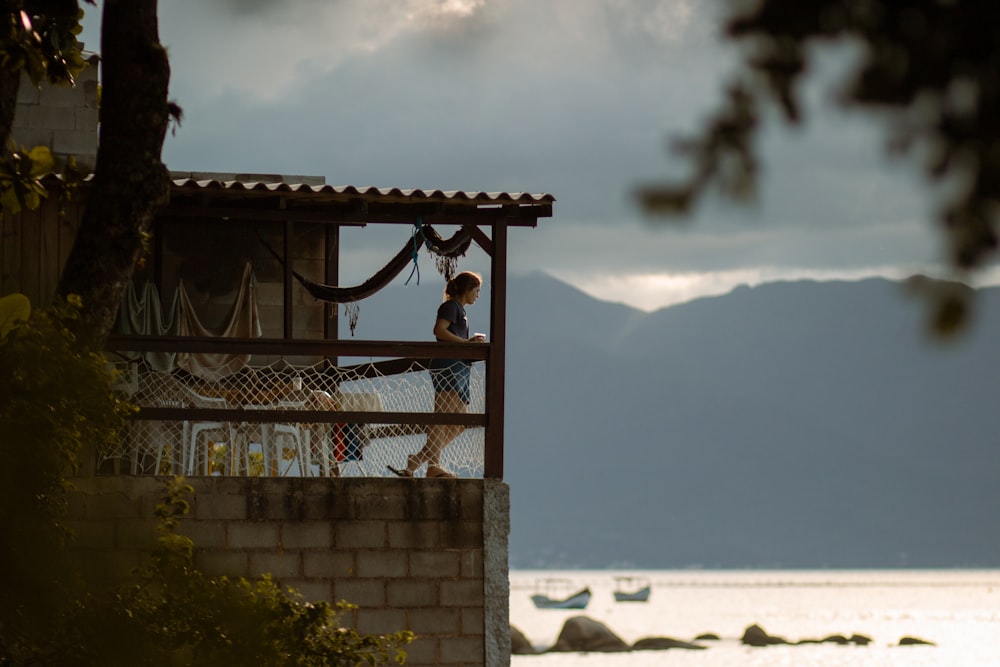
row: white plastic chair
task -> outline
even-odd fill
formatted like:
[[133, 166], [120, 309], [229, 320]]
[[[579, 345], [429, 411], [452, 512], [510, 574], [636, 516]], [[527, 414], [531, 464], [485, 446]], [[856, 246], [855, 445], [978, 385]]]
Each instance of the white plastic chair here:
[[[227, 422], [204, 420], [183, 420], [179, 422], [157, 421], [140, 421], [136, 432], [137, 444], [133, 451], [134, 462], [133, 467], [138, 467], [137, 459], [141, 449], [154, 450], [156, 454], [155, 475], [160, 473], [163, 459], [169, 450], [171, 457], [171, 472], [189, 475], [207, 475], [211, 473], [212, 454], [210, 444], [224, 444], [230, 447], [234, 441], [232, 425]], [[155, 407], [184, 408], [228, 408], [225, 398], [204, 396], [182, 382], [170, 373], [152, 372], [141, 375], [139, 379], [140, 393], [144, 404]]]
[[[270, 423], [265, 425], [263, 430], [265, 459], [265, 470], [271, 470], [270, 466], [276, 463], [279, 475], [288, 475], [291, 471], [293, 463], [297, 465], [300, 476], [309, 476], [311, 472], [310, 459], [310, 430], [293, 423]], [[280, 409], [303, 409], [306, 401], [279, 401], [273, 406]], [[288, 448], [292, 453], [288, 465], [281, 471], [281, 465], [285, 458], [283, 454]], [[268, 460], [268, 452], [275, 457], [273, 462]]]
[[[228, 448], [233, 448], [235, 439], [231, 422], [209, 421], [184, 421], [183, 430], [183, 439], [187, 454], [185, 466], [185, 475], [211, 475], [214, 446], [223, 445]], [[190, 387], [183, 387], [193, 407], [223, 409], [228, 408], [226, 398], [206, 396], [200, 394]]]
[[[299, 476], [309, 476], [311, 472], [309, 461], [310, 439], [309, 429], [294, 423], [272, 422], [246, 422], [238, 425], [234, 434], [235, 445], [233, 461], [242, 464], [242, 469], [251, 475], [252, 465], [252, 450], [255, 443], [260, 444], [264, 476], [287, 476], [292, 470], [293, 463], [297, 466]], [[278, 401], [270, 404], [253, 404], [243, 406], [247, 410], [302, 409], [305, 405], [304, 401]], [[282, 455], [286, 449], [292, 452], [287, 466], [281, 467], [286, 458]]]

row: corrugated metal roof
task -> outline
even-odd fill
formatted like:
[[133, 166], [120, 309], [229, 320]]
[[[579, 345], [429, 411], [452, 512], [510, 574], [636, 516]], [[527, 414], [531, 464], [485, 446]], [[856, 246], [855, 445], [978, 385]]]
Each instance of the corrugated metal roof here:
[[440, 201], [454, 203], [465, 202], [487, 204], [534, 204], [555, 202], [555, 198], [550, 194], [535, 194], [519, 192], [490, 192], [434, 189], [430, 190], [415, 188], [410, 189], [400, 188], [360, 187], [348, 185], [340, 186], [321, 184], [228, 180], [182, 178], [173, 180], [174, 187], [184, 192], [205, 191], [217, 191], [274, 194], [284, 193], [308, 196], [313, 195], [332, 198], [362, 198], [372, 200], [399, 201]]

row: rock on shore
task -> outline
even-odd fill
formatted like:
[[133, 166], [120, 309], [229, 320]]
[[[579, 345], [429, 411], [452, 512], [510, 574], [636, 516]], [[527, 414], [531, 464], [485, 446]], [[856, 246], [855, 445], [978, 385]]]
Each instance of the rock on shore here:
[[536, 654], [537, 651], [524, 634], [517, 628], [512, 625], [510, 627], [511, 649], [512, 655]]
[[746, 628], [740, 642], [747, 645], [756, 647], [790, 643], [782, 637], [769, 635], [763, 628], [755, 624]]
[[[664, 636], [645, 637], [638, 640], [630, 646], [602, 622], [581, 615], [566, 619], [555, 644], [545, 652], [617, 652], [677, 649], [702, 650], [709, 647], [693, 642], [720, 639], [713, 633], [703, 633], [690, 642]], [[792, 642], [783, 637], [769, 634], [760, 625], [754, 624], [746, 628], [740, 640], [742, 644], [757, 647], [777, 645], [833, 644], [867, 646], [872, 642], [872, 637], [855, 633], [849, 637], [842, 634], [833, 634], [820, 639], [804, 639]], [[535, 654], [540, 653], [520, 630], [511, 625], [511, 654]], [[897, 645], [936, 645], [932, 642], [910, 636], [903, 636]]]
[[631, 646], [632, 650], [656, 650], [679, 649], [702, 650], [708, 647], [668, 637], [647, 637], [637, 641]]
[[604, 624], [600, 622], [585, 616], [576, 616], [567, 619], [554, 646], [548, 650], [552, 652], [576, 652], [580, 651], [597, 652], [620, 652], [630, 650], [630, 646]]

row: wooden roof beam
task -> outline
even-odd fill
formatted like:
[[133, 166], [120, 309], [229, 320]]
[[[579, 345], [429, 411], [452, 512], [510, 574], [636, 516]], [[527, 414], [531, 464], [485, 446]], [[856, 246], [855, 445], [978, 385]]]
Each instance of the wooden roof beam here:
[[366, 210], [325, 210], [319, 207], [308, 209], [295, 208], [283, 209], [264, 209], [249, 207], [218, 207], [191, 205], [168, 204], [157, 211], [157, 216], [161, 218], [188, 218], [192, 217], [233, 221], [288, 221], [351, 225], [378, 224], [413, 224], [417, 217], [423, 217], [425, 223], [443, 225], [491, 225], [501, 220], [508, 226], [536, 227], [538, 217], [551, 217], [553, 207], [549, 204], [512, 207], [516, 212], [494, 207], [468, 209], [454, 212], [447, 205], [439, 209], [417, 205], [402, 206], [386, 211], [380, 206], [374, 212], [369, 205]]

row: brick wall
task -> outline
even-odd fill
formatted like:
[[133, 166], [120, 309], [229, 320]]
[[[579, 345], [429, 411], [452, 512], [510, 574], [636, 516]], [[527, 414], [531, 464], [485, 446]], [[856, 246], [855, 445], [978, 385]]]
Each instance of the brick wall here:
[[[340, 478], [318, 479], [284, 478], [211, 478], [189, 479], [196, 492], [181, 529], [196, 544], [196, 564], [210, 574], [253, 577], [270, 572], [280, 585], [293, 587], [310, 600], [331, 602], [344, 599], [360, 606], [344, 621], [366, 634], [411, 629], [419, 638], [408, 647], [407, 665], [509, 665], [507, 541], [509, 509], [508, 487], [502, 482], [472, 479], [450, 480]], [[162, 481], [152, 478], [96, 477], [74, 480], [75, 489], [69, 496], [79, 558], [91, 577], [107, 577], [109, 571], [123, 573], [139, 564], [152, 547], [155, 536], [153, 509], [163, 495]]]

